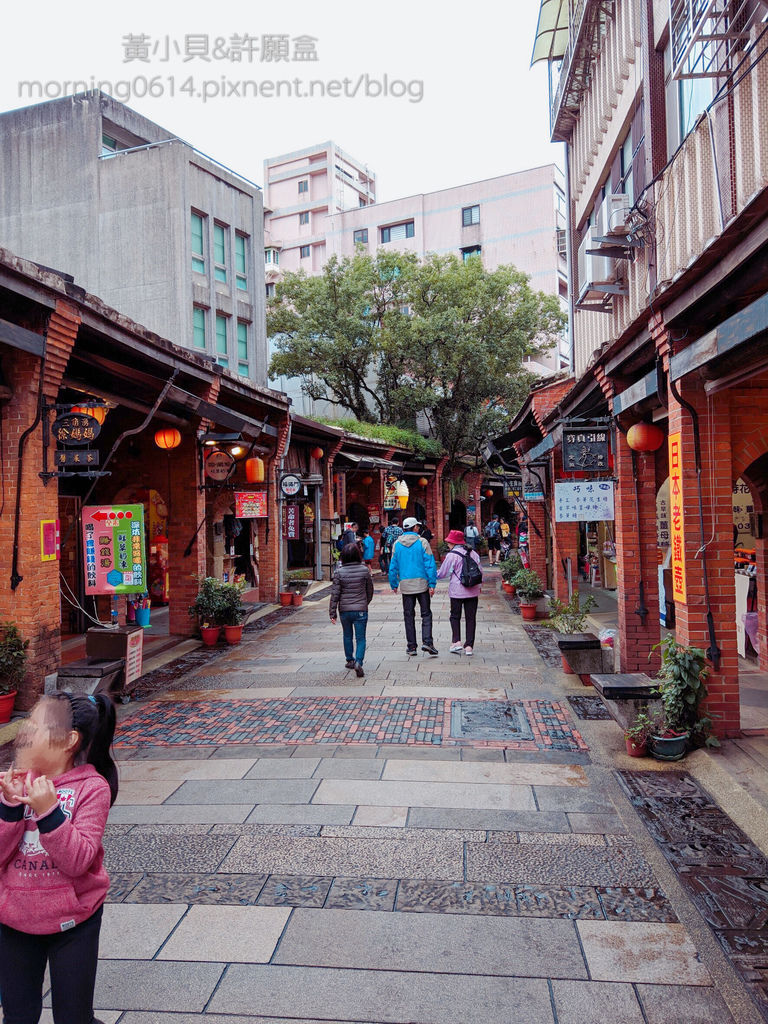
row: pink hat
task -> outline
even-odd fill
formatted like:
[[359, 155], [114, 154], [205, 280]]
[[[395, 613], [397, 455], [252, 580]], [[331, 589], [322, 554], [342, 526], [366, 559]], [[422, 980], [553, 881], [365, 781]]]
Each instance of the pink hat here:
[[455, 529], [449, 532], [445, 539], [446, 543], [451, 544], [462, 544], [466, 541], [461, 530]]

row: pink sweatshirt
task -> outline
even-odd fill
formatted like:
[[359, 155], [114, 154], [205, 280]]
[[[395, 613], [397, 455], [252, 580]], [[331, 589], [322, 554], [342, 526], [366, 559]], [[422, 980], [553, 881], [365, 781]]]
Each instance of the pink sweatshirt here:
[[109, 878], [103, 866], [104, 853], [102, 840], [110, 805], [110, 786], [91, 764], [75, 767], [54, 780], [60, 805], [39, 819], [25, 804], [13, 806], [0, 801], [0, 923], [30, 934], [50, 934], [66, 931], [90, 917], [104, 901], [108, 890]]
[[[448, 553], [443, 561], [437, 574], [438, 579], [450, 578], [448, 592], [450, 598], [469, 598], [476, 597], [480, 594], [482, 584], [467, 588], [461, 582], [460, 578], [463, 567], [466, 548], [462, 545], [458, 545]], [[469, 555], [477, 564], [481, 564], [479, 556], [474, 551]]]

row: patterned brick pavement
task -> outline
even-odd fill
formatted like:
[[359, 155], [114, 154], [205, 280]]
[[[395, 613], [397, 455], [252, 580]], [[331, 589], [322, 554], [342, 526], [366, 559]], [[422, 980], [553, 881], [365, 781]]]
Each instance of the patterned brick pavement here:
[[463, 702], [443, 698], [313, 697], [309, 698], [247, 700], [193, 700], [171, 705], [165, 702], [150, 702], [120, 726], [115, 746], [121, 748], [152, 746], [252, 744], [272, 743], [289, 745], [347, 743], [501, 747], [522, 750], [589, 750], [580, 734], [574, 729], [562, 704], [543, 700], [504, 702], [473, 702], [497, 711], [508, 706], [515, 712], [509, 720], [526, 724], [522, 739], [520, 729], [510, 724], [508, 737], [490, 739], [452, 732], [452, 709]]

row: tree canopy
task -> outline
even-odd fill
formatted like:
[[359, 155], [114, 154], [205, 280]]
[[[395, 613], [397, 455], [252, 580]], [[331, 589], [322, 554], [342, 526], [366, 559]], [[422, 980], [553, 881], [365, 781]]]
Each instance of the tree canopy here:
[[527, 275], [510, 266], [487, 272], [479, 258], [460, 259], [452, 255], [430, 255], [421, 262], [414, 253], [380, 250], [374, 256], [360, 252], [353, 257], [331, 257], [319, 277], [287, 273], [267, 307], [267, 331], [275, 346], [269, 374], [299, 377], [306, 395], [344, 406], [357, 420], [411, 427], [421, 418], [452, 460], [459, 454], [476, 451], [484, 439], [500, 432], [520, 405], [535, 378], [522, 367], [522, 358], [553, 345], [566, 320], [556, 297], [532, 290]]

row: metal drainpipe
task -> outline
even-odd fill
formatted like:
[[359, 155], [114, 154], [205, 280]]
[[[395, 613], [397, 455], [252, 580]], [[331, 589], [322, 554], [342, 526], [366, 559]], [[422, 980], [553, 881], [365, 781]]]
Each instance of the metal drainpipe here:
[[707, 656], [712, 663], [715, 670], [719, 670], [721, 657], [721, 651], [717, 645], [715, 627], [710, 598], [706, 554], [703, 501], [701, 474], [702, 473], [699, 417], [695, 408], [681, 396], [675, 381], [669, 378], [669, 388], [678, 403], [687, 410], [692, 419], [693, 431], [695, 464], [697, 477], [700, 536], [700, 548], [707, 613], [706, 618], [710, 645], [707, 651]]
[[278, 520], [278, 592], [282, 591], [285, 562], [283, 547], [282, 524], [282, 510], [283, 498], [280, 489], [280, 480], [283, 474], [285, 458], [290, 445], [292, 430], [292, 420], [289, 415], [288, 432], [284, 449], [279, 461], [278, 476], [276, 483], [276, 495], [279, 515]]

